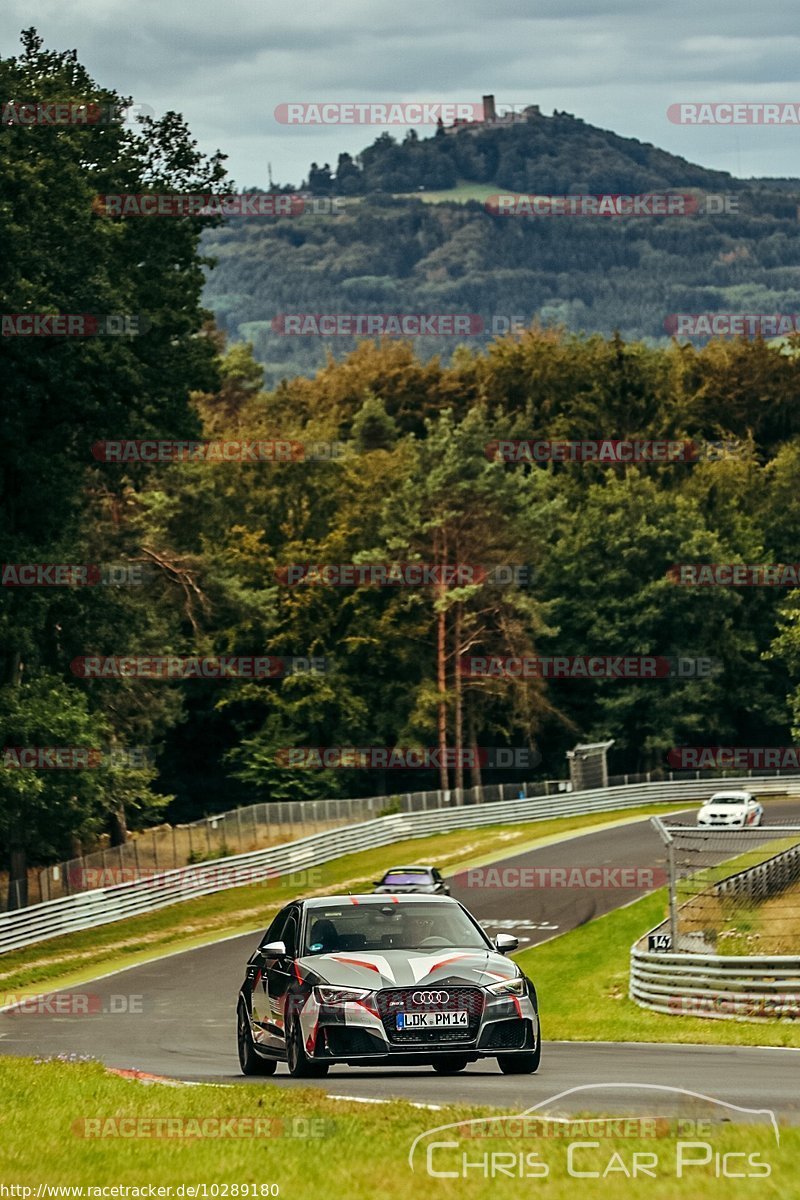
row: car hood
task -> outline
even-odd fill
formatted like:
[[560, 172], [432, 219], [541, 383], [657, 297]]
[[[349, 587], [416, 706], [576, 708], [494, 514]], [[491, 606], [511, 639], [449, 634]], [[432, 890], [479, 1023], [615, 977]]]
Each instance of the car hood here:
[[745, 804], [737, 805], [726, 804], [722, 805], [709, 805], [701, 807], [700, 814], [706, 816], [711, 815], [716, 817], [723, 816], [730, 816], [738, 819], [747, 814], [747, 809]]
[[298, 960], [300, 971], [309, 982], [368, 988], [372, 990], [419, 985], [472, 985], [485, 986], [516, 977], [518, 973], [516, 966], [502, 955], [489, 951], [473, 951], [439, 948], [432, 952], [390, 949], [380, 952], [345, 951], [306, 956]]

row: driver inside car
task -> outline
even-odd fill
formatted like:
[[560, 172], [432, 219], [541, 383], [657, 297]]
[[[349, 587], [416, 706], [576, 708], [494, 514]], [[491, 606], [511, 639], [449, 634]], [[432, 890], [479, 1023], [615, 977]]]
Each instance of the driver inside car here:
[[411, 916], [406, 919], [403, 930], [403, 939], [402, 944], [407, 948], [424, 948], [424, 944], [431, 936], [434, 922], [424, 917]]
[[309, 933], [309, 947], [310, 953], [330, 953], [339, 949], [339, 937], [336, 927], [330, 919], [323, 918], [315, 921]]

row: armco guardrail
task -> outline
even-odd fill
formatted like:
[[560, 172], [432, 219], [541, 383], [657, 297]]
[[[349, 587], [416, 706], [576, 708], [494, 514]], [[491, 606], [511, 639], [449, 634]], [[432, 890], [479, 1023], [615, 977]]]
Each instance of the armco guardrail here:
[[[630, 998], [643, 1007], [666, 1014], [757, 1021], [800, 1017], [800, 956], [724, 956], [678, 953], [649, 952], [636, 945], [631, 950]], [[649, 932], [656, 933], [669, 928], [665, 924]]]
[[[189, 823], [156, 825], [133, 833], [123, 845], [101, 847], [64, 862], [51, 864], [29, 874], [25, 887], [0, 887], [0, 912], [30, 906], [155, 873], [161, 873], [206, 860], [246, 853], [324, 832], [330, 828], [361, 823], [389, 813], [430, 811], [462, 804], [471, 805], [526, 798], [541, 798], [573, 791], [571, 781], [561, 779], [495, 784], [486, 783], [469, 789], [436, 790], [367, 797], [269, 801], [212, 814]], [[612, 776], [605, 784], [610, 787], [712, 778], [711, 772], [675, 772], [656, 769], [645, 774]], [[719, 786], [733, 772], [713, 772]], [[784, 778], [778, 770], [763, 775]]]
[[761, 863], [736, 873], [717, 883], [714, 888], [715, 894], [725, 896], [746, 896], [757, 901], [761, 901], [780, 893], [800, 880], [800, 844], [775, 855]]
[[[0, 954], [63, 934], [102, 925], [246, 883], [267, 882], [280, 876], [316, 866], [347, 854], [449, 830], [494, 824], [536, 821], [561, 816], [614, 811], [647, 803], [674, 802], [681, 805], [706, 797], [719, 787], [719, 779], [672, 781], [569, 793], [556, 797], [504, 801], [388, 816], [332, 830], [278, 846], [221, 859], [36, 905], [0, 915]], [[800, 795], [800, 776], [726, 781], [729, 786], [746, 783], [761, 794], [790, 792]]]
[[[525, 798], [542, 797], [572, 791], [568, 780], [547, 780], [524, 783], [486, 784], [476, 788], [425, 791], [384, 796], [303, 800], [276, 800], [211, 814], [194, 822], [150, 827], [135, 833], [122, 845], [101, 848], [29, 873], [26, 889], [8, 889], [9, 903], [5, 905], [6, 888], [0, 887], [0, 913], [38, 904], [216, 858], [230, 857], [321, 833], [338, 826], [348, 826], [398, 812], [425, 812], [460, 804], [466, 805], [517, 799], [521, 788]], [[627, 780], [623, 782], [650, 782], [650, 776]]]

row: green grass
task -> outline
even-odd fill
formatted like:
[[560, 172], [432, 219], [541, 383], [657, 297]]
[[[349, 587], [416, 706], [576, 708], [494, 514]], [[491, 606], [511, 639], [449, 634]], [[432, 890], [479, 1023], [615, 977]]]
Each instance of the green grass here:
[[423, 200], [427, 203], [453, 202], [464, 203], [471, 200], [483, 203], [490, 197], [505, 191], [494, 183], [483, 184], [463, 182], [458, 184], [454, 187], [446, 189], [421, 191], [410, 193], [397, 194], [399, 198], [410, 198]]
[[[408, 1155], [414, 1138], [441, 1125], [498, 1114], [498, 1110], [457, 1105], [435, 1113], [402, 1102], [368, 1105], [331, 1100], [312, 1088], [277, 1088], [268, 1084], [243, 1087], [151, 1087], [106, 1073], [99, 1064], [0, 1060], [0, 1181], [9, 1186], [166, 1187], [207, 1185], [257, 1185], [276, 1184], [283, 1200], [401, 1200], [416, 1196], [447, 1200], [489, 1200], [535, 1195], [543, 1200], [570, 1200], [577, 1194], [609, 1200], [721, 1200], [731, 1194], [731, 1180], [722, 1177], [715, 1154], [733, 1150], [753, 1155], [770, 1166], [770, 1178], [735, 1179], [736, 1196], [787, 1200], [798, 1195], [796, 1164], [800, 1146], [800, 1129], [782, 1129], [779, 1147], [772, 1128], [764, 1124], [746, 1126], [716, 1123], [701, 1135], [711, 1150], [711, 1162], [677, 1179], [678, 1144], [675, 1135], [653, 1138], [600, 1137], [593, 1148], [576, 1151], [575, 1170], [603, 1172], [612, 1163], [608, 1177], [578, 1181], [567, 1174], [567, 1138], [474, 1138], [450, 1129], [438, 1138], [460, 1139], [456, 1151], [438, 1150], [432, 1162], [436, 1170], [460, 1169], [463, 1152], [472, 1164], [493, 1153], [531, 1156], [548, 1178], [488, 1177], [473, 1167], [464, 1178], [431, 1178], [426, 1171], [424, 1149], [416, 1151], [412, 1173]], [[259, 1119], [265, 1136], [230, 1136], [230, 1131], [249, 1127], [228, 1125], [229, 1137], [141, 1137], [140, 1131], [168, 1117], [198, 1122], [204, 1119]], [[631, 1167], [633, 1153], [656, 1155], [655, 1178], [628, 1179], [618, 1163]], [[732, 1170], [742, 1170], [742, 1158], [733, 1160]], [[588, 1141], [579, 1132], [569, 1140]], [[87, 1129], [107, 1136], [85, 1136]], [[121, 1128], [128, 1136], [109, 1136]]]
[[661, 889], [636, 902], [514, 957], [535, 983], [541, 1007], [544, 1038], [553, 1040], [694, 1043], [800, 1047], [800, 1022], [773, 1020], [764, 1024], [654, 1013], [627, 999], [631, 944], [667, 916], [667, 890]]
[[737, 854], [714, 866], [706, 866], [685, 876], [680, 880], [679, 899], [682, 899], [681, 892], [688, 898], [691, 893], [689, 889], [701, 891], [729, 877], [762, 863], [797, 844], [800, 833], [800, 828], [797, 835], [778, 838], [747, 851]]
[[26, 989], [79, 985], [103, 973], [138, 964], [165, 953], [194, 948], [230, 935], [264, 928], [281, 906], [296, 896], [346, 891], [372, 891], [372, 881], [394, 862], [412, 858], [427, 861], [449, 871], [474, 866], [487, 859], [497, 859], [569, 833], [626, 821], [675, 807], [674, 801], [671, 805], [650, 806], [614, 813], [594, 814], [464, 830], [401, 842], [389, 847], [347, 855], [308, 872], [259, 884], [229, 889], [201, 898], [176, 904], [142, 916], [46, 941], [0, 956], [0, 1008], [5, 995], [15, 997]]
[[756, 901], [743, 898], [726, 898], [722, 905], [722, 928], [716, 929], [716, 953], [726, 955], [778, 954], [796, 954], [800, 941], [800, 885], [796, 884], [764, 900]]
[[[0, 1059], [0, 1182], [21, 1185], [145, 1186], [277, 1184], [280, 1196], [294, 1200], [400, 1200], [416, 1194], [441, 1200], [487, 1200], [533, 1192], [544, 1200], [571, 1200], [577, 1193], [606, 1200], [715, 1200], [730, 1195], [731, 1181], [723, 1176], [719, 1156], [727, 1151], [745, 1152], [770, 1165], [770, 1176], [735, 1180], [739, 1199], [800, 1197], [796, 1171], [800, 1129], [782, 1129], [779, 1148], [768, 1126], [717, 1124], [697, 1138], [711, 1146], [712, 1160], [677, 1179], [675, 1136], [655, 1139], [608, 1137], [577, 1153], [576, 1170], [599, 1172], [599, 1177], [577, 1182], [568, 1172], [567, 1139], [460, 1139], [458, 1150], [434, 1161], [443, 1170], [458, 1169], [464, 1150], [469, 1162], [487, 1164], [455, 1178], [430, 1178], [420, 1157], [413, 1174], [407, 1161], [413, 1138], [439, 1125], [474, 1119], [498, 1111], [458, 1105], [433, 1113], [400, 1101], [378, 1105], [333, 1101], [314, 1088], [275, 1088], [267, 1082], [250, 1087], [161, 1087], [122, 1079], [94, 1063], [33, 1062], [9, 1057]], [[547, 1039], [649, 1041], [800, 1045], [800, 1030], [779, 1022], [761, 1025], [666, 1016], [643, 1010], [626, 999], [630, 944], [665, 915], [667, 894], [663, 891], [517, 956], [538, 987]], [[282, 903], [284, 885], [276, 881], [268, 888], [241, 888], [3, 957], [7, 981], [50, 982], [77, 965], [95, 970], [108, 961], [178, 947], [190, 929], [194, 937], [211, 941], [243, 920], [252, 929]], [[397, 844], [388, 857], [428, 858], [444, 866], [467, 866], [530, 846], [534, 829], [527, 825], [465, 831]], [[167, 1118], [261, 1118], [266, 1137], [109, 1137], [108, 1118], [150, 1119]], [[348, 856], [324, 867], [318, 890], [370, 880], [387, 862], [386, 850]], [[535, 823], [537, 842], [600, 824], [597, 815]], [[491, 1163], [518, 1171], [519, 1155], [548, 1177], [491, 1176]], [[658, 1156], [644, 1161], [656, 1175], [630, 1178], [634, 1153]], [[99, 1122], [107, 1137], [85, 1137], [84, 1120]], [[561, 1090], [564, 1081], [553, 1079], [552, 1095]], [[514, 1160], [483, 1157], [504, 1152]], [[730, 1170], [746, 1170], [740, 1157]], [[606, 824], [621, 820], [609, 813]]]
[[678, 891], [679, 923], [682, 932], [702, 932], [715, 953], [722, 955], [773, 954], [793, 954], [798, 944], [797, 922], [794, 918], [793, 902], [787, 903], [784, 896], [775, 896], [768, 902], [757, 903], [741, 896], [717, 896], [714, 889], [716, 884], [761, 863], [797, 845], [798, 839], [798, 835], [776, 839], [713, 866], [707, 866], [680, 879]]
[[[314, 886], [298, 886], [297, 880], [238, 888], [169, 907], [147, 915], [46, 942], [2, 957], [0, 965], [0, 1004], [4, 993], [17, 996], [25, 990], [77, 986], [104, 972], [152, 959], [160, 954], [210, 943], [230, 934], [263, 928], [278, 908], [295, 894], [371, 890], [371, 883], [390, 861], [414, 858], [432, 862], [451, 871], [494, 860], [582, 830], [625, 823], [660, 810], [651, 806], [622, 813], [595, 814], [508, 826], [495, 826], [409, 840], [387, 848], [349, 855], [318, 868]], [[662, 889], [626, 907], [515, 956], [534, 980], [540, 993], [545, 1039], [800, 1046], [800, 1023], [773, 1021], [762, 1024], [658, 1014], [639, 1007], [627, 998], [630, 944], [667, 915], [666, 891]]]

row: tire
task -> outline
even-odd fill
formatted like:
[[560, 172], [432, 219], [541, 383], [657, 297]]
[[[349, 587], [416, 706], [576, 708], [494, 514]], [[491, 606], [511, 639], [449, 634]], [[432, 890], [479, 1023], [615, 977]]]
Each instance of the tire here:
[[516, 1053], [497, 1056], [498, 1065], [502, 1073], [511, 1075], [520, 1074], [533, 1074], [539, 1069], [541, 1058], [541, 1031], [537, 1015], [537, 1042], [536, 1049], [530, 1052]]
[[240, 1001], [237, 1012], [237, 1043], [239, 1060], [241, 1072], [246, 1076], [271, 1075], [275, 1073], [277, 1065], [277, 1060], [263, 1058], [255, 1050], [249, 1025], [249, 1018], [243, 1001]]
[[469, 1060], [465, 1057], [443, 1057], [432, 1060], [432, 1068], [436, 1073], [444, 1075], [453, 1075], [458, 1073], [465, 1069]]
[[316, 1063], [308, 1058], [302, 1039], [302, 1034], [299, 1020], [295, 1018], [289, 1029], [287, 1039], [287, 1057], [289, 1072], [294, 1078], [313, 1078], [328, 1075], [329, 1063]]

